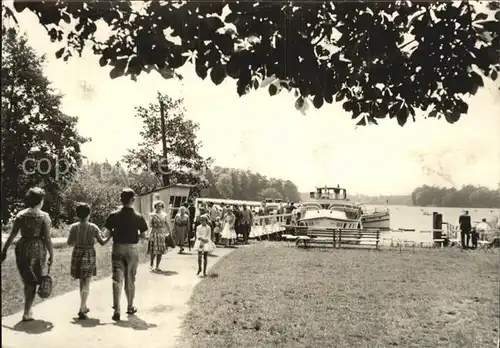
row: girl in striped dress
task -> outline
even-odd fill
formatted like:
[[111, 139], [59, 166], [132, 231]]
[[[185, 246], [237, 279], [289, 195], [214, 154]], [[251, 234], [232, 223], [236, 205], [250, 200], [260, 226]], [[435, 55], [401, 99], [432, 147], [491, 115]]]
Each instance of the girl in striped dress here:
[[[167, 214], [163, 210], [165, 204], [161, 201], [156, 201], [153, 206], [156, 211], [150, 214], [150, 226], [151, 230], [149, 240], [147, 252], [150, 256], [150, 268], [156, 272], [161, 272], [160, 266], [162, 255], [166, 253], [167, 249], [166, 240], [168, 234], [171, 233]], [[156, 268], [153, 268], [155, 259], [156, 259]]]
[[84, 203], [79, 203], [76, 208], [76, 214], [79, 221], [71, 225], [67, 244], [74, 247], [71, 260], [71, 276], [76, 279], [80, 279], [80, 296], [81, 300], [80, 307], [78, 314], [79, 319], [88, 319], [87, 313], [89, 312], [87, 305], [87, 301], [89, 294], [91, 277], [96, 275], [96, 253], [94, 246], [96, 238], [100, 245], [104, 245], [109, 241], [110, 237], [104, 238], [101, 234], [100, 229], [94, 224], [88, 221], [90, 214], [90, 208], [88, 204]]

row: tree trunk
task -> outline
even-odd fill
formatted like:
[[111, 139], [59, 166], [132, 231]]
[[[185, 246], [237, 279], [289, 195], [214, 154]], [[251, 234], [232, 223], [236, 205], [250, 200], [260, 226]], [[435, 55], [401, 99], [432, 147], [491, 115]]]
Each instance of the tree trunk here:
[[165, 118], [164, 105], [162, 100], [161, 99], [159, 100], [160, 104], [160, 109], [161, 125], [162, 139], [163, 159], [161, 163], [161, 169], [163, 185], [167, 187], [170, 183], [168, 173], [167, 149], [166, 140], [166, 122]]

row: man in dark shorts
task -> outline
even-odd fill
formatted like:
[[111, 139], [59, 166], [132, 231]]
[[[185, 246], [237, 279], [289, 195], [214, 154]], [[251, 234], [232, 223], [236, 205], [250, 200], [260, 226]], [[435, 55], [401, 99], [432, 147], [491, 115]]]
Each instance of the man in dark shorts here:
[[462, 249], [467, 249], [469, 248], [470, 236], [472, 226], [471, 222], [471, 218], [467, 210], [465, 213], [459, 216], [459, 222], [461, 233], [461, 239]]
[[120, 303], [122, 286], [124, 286], [128, 304], [127, 313], [129, 315], [135, 314], [137, 310], [133, 305], [135, 294], [135, 279], [139, 261], [138, 246], [139, 238], [145, 238], [145, 232], [149, 229], [143, 216], [136, 212], [133, 207], [133, 203], [135, 199], [135, 194], [132, 189], [126, 188], [122, 190], [120, 197], [122, 207], [116, 211], [110, 214], [106, 221], [105, 226], [113, 238], [112, 259], [112, 271], [113, 307], [114, 311], [112, 319], [116, 321], [120, 321]]

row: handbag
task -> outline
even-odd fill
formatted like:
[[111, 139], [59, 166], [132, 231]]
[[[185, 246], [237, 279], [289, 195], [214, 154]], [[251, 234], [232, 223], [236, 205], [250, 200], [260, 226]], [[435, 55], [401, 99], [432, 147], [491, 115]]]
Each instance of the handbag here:
[[167, 247], [174, 248], [175, 248], [175, 243], [173, 237], [171, 233], [169, 233], [165, 238], [165, 240]]
[[38, 292], [37, 292], [40, 298], [45, 299], [49, 297], [50, 297], [51, 293], [52, 293], [53, 283], [52, 279], [50, 275], [50, 266], [51, 268], [50, 264], [48, 267], [47, 274], [41, 277], [40, 283], [38, 288]]

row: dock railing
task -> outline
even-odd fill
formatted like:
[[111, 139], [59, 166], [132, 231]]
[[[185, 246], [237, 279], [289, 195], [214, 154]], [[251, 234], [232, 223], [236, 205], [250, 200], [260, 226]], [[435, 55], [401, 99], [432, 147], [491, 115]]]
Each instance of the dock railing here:
[[260, 238], [278, 233], [281, 233], [285, 231], [285, 224], [288, 218], [292, 218], [292, 214], [273, 214], [264, 216], [254, 215], [253, 218], [253, 222], [250, 233], [250, 238], [255, 238], [260, 239]]

